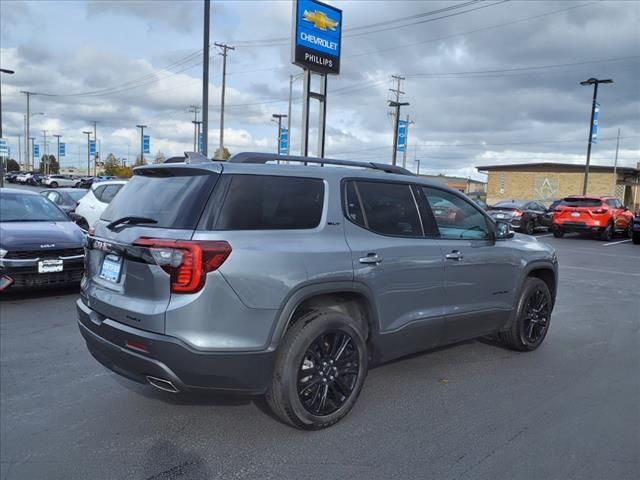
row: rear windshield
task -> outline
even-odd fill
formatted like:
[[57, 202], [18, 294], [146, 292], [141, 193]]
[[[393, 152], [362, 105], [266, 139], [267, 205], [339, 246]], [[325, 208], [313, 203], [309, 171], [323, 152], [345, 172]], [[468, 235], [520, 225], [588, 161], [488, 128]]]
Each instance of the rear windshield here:
[[137, 172], [131, 180], [118, 192], [102, 215], [100, 219], [110, 222], [129, 216], [149, 218], [158, 222], [150, 226], [161, 228], [184, 229], [195, 229], [204, 207], [219, 176], [215, 173], [192, 169], [158, 169], [153, 171], [145, 170]]
[[320, 179], [278, 176], [248, 175], [232, 175], [231, 182], [216, 225], [216, 230], [266, 230], [289, 229], [311, 229], [318, 226], [322, 215], [324, 195], [324, 182]]
[[512, 209], [510, 210], [522, 208], [524, 204], [524, 202], [500, 202], [495, 204], [489, 209]]
[[602, 202], [600, 199], [588, 198], [571, 198], [569, 197], [562, 200], [561, 205], [565, 206], [576, 207], [596, 207], [601, 206]]

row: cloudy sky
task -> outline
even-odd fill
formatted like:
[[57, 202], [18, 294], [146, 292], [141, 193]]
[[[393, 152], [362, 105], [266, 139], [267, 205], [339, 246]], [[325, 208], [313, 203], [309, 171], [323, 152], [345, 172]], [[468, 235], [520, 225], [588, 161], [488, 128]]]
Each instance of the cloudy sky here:
[[[473, 167], [486, 164], [544, 161], [584, 163], [592, 89], [578, 84], [589, 77], [614, 78], [615, 84], [600, 86], [600, 140], [591, 153], [593, 164], [613, 164], [617, 130], [621, 129], [620, 165], [635, 166], [640, 158], [640, 1], [627, 1], [393, 1], [329, 1], [343, 10], [342, 74], [329, 78], [326, 157], [391, 162], [392, 122], [387, 105], [392, 73], [405, 76], [402, 100], [412, 104], [404, 110], [415, 122], [410, 131], [407, 167], [414, 169], [414, 158], [421, 159], [421, 173], [444, 173], [482, 178]], [[82, 134], [96, 119], [103, 158], [110, 152], [133, 161], [140, 146], [138, 124], [148, 124], [152, 154], [161, 151], [167, 156], [193, 149], [193, 116], [188, 106], [201, 104], [203, 1], [29, 1], [7, 0], [0, 2], [0, 64], [17, 72], [2, 77], [3, 126], [14, 156], [18, 157], [18, 135], [22, 135], [26, 101], [20, 90], [35, 91], [30, 111], [46, 113], [32, 118], [32, 133], [42, 145], [42, 132], [62, 134], [68, 150], [63, 164], [81, 166], [86, 160], [86, 137]], [[270, 121], [272, 113], [287, 113], [289, 77], [301, 71], [290, 63], [291, 1], [216, 1], [212, 3], [211, 40], [235, 46], [228, 59], [225, 144], [231, 151], [276, 151], [276, 125]], [[210, 152], [218, 145], [222, 56], [212, 48], [210, 76]], [[291, 140], [293, 153], [299, 153], [301, 106], [301, 81], [295, 80]], [[312, 109], [311, 151], [315, 150], [317, 110]]]

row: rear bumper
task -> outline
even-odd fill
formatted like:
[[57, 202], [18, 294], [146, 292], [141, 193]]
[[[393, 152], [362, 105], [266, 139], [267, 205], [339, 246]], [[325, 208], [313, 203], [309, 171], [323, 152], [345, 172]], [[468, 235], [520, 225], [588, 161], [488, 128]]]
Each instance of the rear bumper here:
[[[271, 379], [275, 356], [275, 351], [245, 352], [217, 352], [195, 350], [174, 337], [156, 334], [124, 325], [108, 318], [102, 319], [79, 299], [77, 303], [79, 329], [85, 340], [89, 350], [96, 360], [114, 372], [138, 382], [147, 383], [147, 375], [169, 381], [179, 390], [194, 391], [206, 389], [251, 394], [261, 394], [265, 392]], [[149, 353], [135, 351], [125, 345], [128, 340], [142, 343], [148, 346]]]
[[583, 222], [564, 222], [562, 223], [554, 223], [552, 227], [554, 229], [560, 230], [564, 232], [570, 232], [593, 233], [599, 233], [603, 231], [605, 227], [591, 224]]

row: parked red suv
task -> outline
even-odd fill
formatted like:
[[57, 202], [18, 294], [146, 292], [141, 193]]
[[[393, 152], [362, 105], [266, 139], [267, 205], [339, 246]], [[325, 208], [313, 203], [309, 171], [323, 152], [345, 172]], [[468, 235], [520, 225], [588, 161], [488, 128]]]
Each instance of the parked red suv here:
[[605, 196], [600, 197], [592, 196], [571, 196], [563, 199], [560, 204], [555, 207], [552, 230], [555, 237], [561, 237], [568, 232], [588, 233], [608, 242], [616, 232], [632, 237], [633, 215], [617, 198]]

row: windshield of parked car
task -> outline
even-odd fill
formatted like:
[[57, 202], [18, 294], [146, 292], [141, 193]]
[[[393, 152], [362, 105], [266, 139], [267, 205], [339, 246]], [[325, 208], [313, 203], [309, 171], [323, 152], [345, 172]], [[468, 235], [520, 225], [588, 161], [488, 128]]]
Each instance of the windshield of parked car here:
[[78, 201], [83, 197], [85, 196], [87, 192], [82, 190], [75, 190], [71, 191], [66, 192], [73, 200], [77, 202]]
[[41, 221], [55, 222], [56, 221], [69, 221], [69, 219], [63, 212], [47, 199], [39, 195], [15, 193], [7, 193], [3, 192], [0, 196], [0, 222], [18, 222]]
[[523, 208], [524, 202], [511, 202], [503, 201], [495, 204], [491, 207], [489, 208], [498, 209], [516, 209]]

